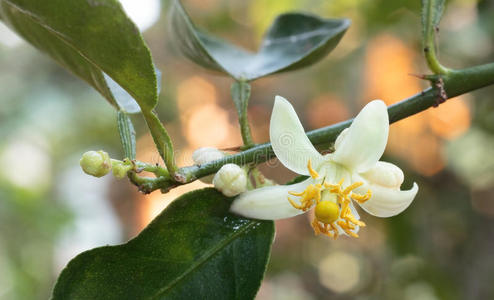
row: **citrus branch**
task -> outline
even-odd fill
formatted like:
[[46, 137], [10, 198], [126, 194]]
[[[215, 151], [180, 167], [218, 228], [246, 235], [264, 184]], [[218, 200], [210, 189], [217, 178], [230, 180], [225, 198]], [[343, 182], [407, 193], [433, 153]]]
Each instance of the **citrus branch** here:
[[[202, 165], [197, 165], [180, 168], [176, 171], [184, 179], [182, 183], [174, 182], [168, 178], [149, 178], [149, 182], [144, 178], [140, 178], [140, 183], [145, 183], [145, 192], [150, 192], [159, 189], [166, 191], [176, 186], [192, 182], [199, 178], [212, 174], [219, 170], [222, 166], [228, 163], [234, 163], [240, 165], [250, 164], [256, 165], [275, 157], [270, 143], [263, 143], [255, 146], [249, 149], [233, 155], [227, 156], [225, 158]], [[459, 70], [450, 70], [446, 77], [444, 75], [444, 83], [443, 87], [446, 92], [448, 98], [450, 98], [482, 88], [486, 86], [494, 84], [494, 63], [491, 63]], [[423, 111], [433, 106], [437, 105], [441, 92], [440, 88], [432, 87], [388, 107], [390, 124]], [[307, 135], [312, 143], [319, 148], [326, 146], [335, 140], [339, 133], [350, 125], [353, 119], [350, 119], [339, 123], [307, 132]]]

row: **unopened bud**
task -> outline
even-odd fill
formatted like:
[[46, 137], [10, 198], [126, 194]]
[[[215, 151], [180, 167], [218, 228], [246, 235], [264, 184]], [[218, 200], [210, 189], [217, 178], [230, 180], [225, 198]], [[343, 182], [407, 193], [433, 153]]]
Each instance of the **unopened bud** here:
[[226, 196], [230, 197], [235, 196], [247, 190], [247, 175], [244, 169], [235, 164], [227, 164], [222, 166], [220, 170], [215, 174], [213, 181], [214, 187], [220, 191]]
[[[196, 165], [200, 165], [208, 163], [212, 161], [218, 160], [223, 158], [225, 155], [225, 153], [215, 148], [211, 147], [204, 147], [202, 148], [196, 149], [192, 155], [193, 160]], [[205, 183], [211, 183], [213, 179], [213, 175], [212, 175], [201, 178], [199, 180]]]
[[215, 148], [211, 147], [203, 147], [194, 151], [193, 155], [192, 153], [192, 158], [195, 164], [201, 165], [213, 161], [218, 160], [224, 157], [225, 155], [223, 152]]
[[80, 165], [85, 173], [97, 177], [101, 177], [105, 175], [110, 171], [112, 167], [111, 162], [109, 155], [105, 152], [100, 150], [101, 151], [89, 151], [84, 153], [80, 161]]
[[115, 178], [120, 179], [124, 178], [127, 174], [133, 167], [130, 163], [123, 162], [119, 161], [113, 161], [112, 166], [112, 172]]

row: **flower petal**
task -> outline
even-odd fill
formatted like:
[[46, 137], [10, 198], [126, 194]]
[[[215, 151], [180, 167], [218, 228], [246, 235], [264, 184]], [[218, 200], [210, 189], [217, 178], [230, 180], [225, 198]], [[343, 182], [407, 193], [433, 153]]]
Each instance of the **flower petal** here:
[[402, 170], [397, 166], [391, 163], [382, 161], [378, 161], [373, 167], [365, 172], [358, 174], [371, 184], [376, 184], [385, 187], [391, 188], [395, 188], [399, 189], [404, 180], [404, 175]]
[[306, 135], [303, 127], [299, 120], [297, 115], [293, 107], [287, 100], [280, 96], [276, 96], [270, 123], [270, 138], [273, 149], [277, 157], [285, 167], [299, 174], [305, 175], [309, 175], [307, 168], [307, 163], [310, 158], [312, 165], [315, 169], [324, 161], [322, 156], [314, 147]]
[[287, 198], [289, 196], [288, 192], [303, 192], [307, 186], [313, 182], [312, 178], [308, 179], [299, 183], [291, 185], [282, 185], [265, 187], [253, 190], [240, 194], [233, 202], [230, 208], [230, 211], [243, 216], [251, 218], [269, 220], [274, 220], [292, 217], [304, 213], [304, 211], [296, 209], [290, 204]]
[[332, 156], [333, 160], [345, 166], [351, 170], [362, 172], [372, 167], [377, 162], [384, 152], [388, 138], [389, 126], [389, 120], [386, 106], [382, 100], [374, 100], [367, 104], [356, 117], [349, 128], [339, 140], [336, 145], [336, 149]]
[[411, 203], [415, 197], [418, 191], [418, 186], [415, 182], [410, 190], [401, 191], [403, 190], [389, 188], [377, 185], [369, 184], [364, 185], [358, 188], [355, 192], [364, 193], [369, 189], [372, 191], [372, 195], [369, 200], [360, 205], [365, 211], [372, 215], [379, 217], [389, 217], [397, 215], [406, 209]]

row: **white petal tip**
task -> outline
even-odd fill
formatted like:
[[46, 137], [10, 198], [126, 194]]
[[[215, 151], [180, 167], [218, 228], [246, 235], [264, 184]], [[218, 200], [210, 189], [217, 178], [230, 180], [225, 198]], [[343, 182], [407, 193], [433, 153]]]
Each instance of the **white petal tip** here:
[[285, 102], [289, 103], [288, 100], [283, 97], [279, 95], [276, 95], [275, 98], [275, 103], [278, 102]]
[[419, 188], [415, 182], [410, 190], [398, 190], [375, 186], [371, 189], [373, 194], [370, 200], [360, 205], [365, 211], [372, 215], [383, 218], [395, 216], [399, 214], [409, 207], [418, 192]]

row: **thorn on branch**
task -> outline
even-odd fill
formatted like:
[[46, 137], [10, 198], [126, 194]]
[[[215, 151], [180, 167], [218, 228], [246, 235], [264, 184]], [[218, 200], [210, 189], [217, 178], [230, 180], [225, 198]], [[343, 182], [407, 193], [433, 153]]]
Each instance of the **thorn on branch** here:
[[[435, 87], [439, 92], [439, 93], [438, 97], [433, 105], [433, 107], [437, 107], [441, 104], [445, 102], [448, 98], [444, 87], [444, 83], [443, 78], [439, 75], [416, 74], [415, 74], [409, 73], [408, 75], [416, 77], [420, 79], [429, 81], [433, 87]], [[425, 47], [424, 50], [425, 52]]]

